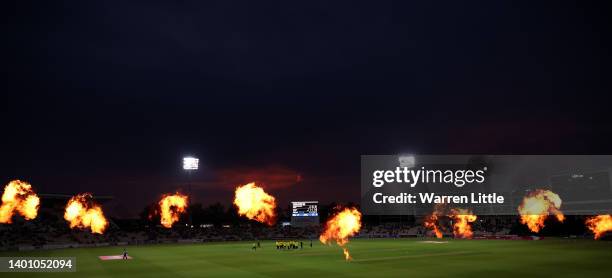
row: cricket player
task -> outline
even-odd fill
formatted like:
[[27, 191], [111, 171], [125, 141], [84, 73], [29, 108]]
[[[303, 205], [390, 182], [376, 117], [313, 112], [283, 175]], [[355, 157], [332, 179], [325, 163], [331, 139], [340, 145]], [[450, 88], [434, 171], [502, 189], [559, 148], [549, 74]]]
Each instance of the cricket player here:
[[128, 253], [126, 248], [124, 248], [123, 251], [123, 255], [122, 259], [127, 260], [128, 258]]

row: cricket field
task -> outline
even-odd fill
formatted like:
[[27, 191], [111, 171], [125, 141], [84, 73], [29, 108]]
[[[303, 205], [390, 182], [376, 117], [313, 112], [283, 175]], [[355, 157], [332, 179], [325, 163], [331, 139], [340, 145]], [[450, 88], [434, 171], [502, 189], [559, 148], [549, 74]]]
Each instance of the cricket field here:
[[416, 277], [510, 277], [514, 278], [531, 277], [610, 277], [612, 270], [612, 242], [581, 239], [557, 239], [549, 238], [538, 241], [514, 240], [392, 239], [354, 239], [347, 245], [354, 260], [345, 262], [341, 248], [335, 245], [327, 246], [313, 240], [313, 248], [309, 246], [310, 241], [304, 241], [304, 250], [277, 250], [273, 241], [263, 241], [260, 249], [252, 250], [253, 242], [147, 245], [126, 247], [131, 260], [100, 260], [98, 256], [122, 254], [124, 247], [108, 247], [16, 252], [1, 252], [0, 256], [36, 256], [76, 257], [76, 273], [0, 273], [1, 277], [133, 277], [281, 277], [285, 278], [302, 277]]

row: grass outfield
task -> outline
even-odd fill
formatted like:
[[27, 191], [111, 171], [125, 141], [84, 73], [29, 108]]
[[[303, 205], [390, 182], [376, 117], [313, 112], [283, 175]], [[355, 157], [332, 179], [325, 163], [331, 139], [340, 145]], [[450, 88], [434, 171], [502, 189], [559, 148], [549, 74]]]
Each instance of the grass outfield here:
[[337, 277], [350, 276], [369, 277], [513, 277], [545, 277], [550, 274], [556, 277], [609, 277], [612, 272], [612, 242], [585, 240], [546, 239], [541, 241], [503, 240], [443, 240], [449, 242], [442, 244], [423, 243], [424, 240], [406, 239], [377, 239], [373, 240], [352, 240], [348, 245], [354, 260], [350, 262], [345, 262], [340, 248], [336, 246], [326, 246], [315, 242], [313, 248], [307, 247], [303, 250], [279, 251], [274, 248], [274, 242], [262, 242], [262, 249], [251, 251], [251, 242], [133, 246], [128, 246], [128, 251], [133, 260], [100, 261], [97, 257], [101, 255], [119, 255], [123, 247], [111, 247], [19, 252], [1, 252], [0, 256], [77, 256], [77, 273], [0, 273], [1, 277], [148, 277], [282, 277], [286, 278], [301, 277]]

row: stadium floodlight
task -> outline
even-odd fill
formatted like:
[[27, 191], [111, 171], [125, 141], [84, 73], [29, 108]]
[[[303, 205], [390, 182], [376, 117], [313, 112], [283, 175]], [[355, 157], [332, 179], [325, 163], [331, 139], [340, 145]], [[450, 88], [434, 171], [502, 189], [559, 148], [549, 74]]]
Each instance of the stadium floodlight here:
[[190, 157], [184, 157], [183, 160], [183, 169], [186, 170], [197, 170], [199, 165], [199, 159], [194, 157]]
[[400, 166], [400, 167], [413, 168], [415, 165], [416, 164], [415, 157], [414, 155], [400, 155], [398, 159]]

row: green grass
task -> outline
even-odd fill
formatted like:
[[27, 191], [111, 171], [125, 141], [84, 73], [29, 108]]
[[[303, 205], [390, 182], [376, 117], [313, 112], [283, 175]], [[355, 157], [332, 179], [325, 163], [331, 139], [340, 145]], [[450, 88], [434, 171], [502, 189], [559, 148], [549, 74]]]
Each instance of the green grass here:
[[422, 240], [390, 239], [375, 240], [352, 240], [348, 245], [354, 260], [350, 262], [344, 261], [341, 249], [336, 246], [324, 246], [315, 241], [314, 248], [306, 247], [302, 250], [282, 251], [275, 250], [273, 242], [262, 242], [263, 248], [256, 251], [251, 250], [252, 242], [173, 245], [128, 246], [129, 254], [135, 259], [127, 261], [100, 261], [97, 256], [121, 254], [123, 247], [111, 247], [22, 252], [2, 252], [0, 256], [77, 256], [77, 273], [0, 273], [1, 277], [151, 277], [282, 277], [286, 278], [301, 277], [421, 277], [511, 277], [515, 278], [530, 277], [609, 277], [612, 272], [612, 242], [585, 240], [546, 239], [541, 241], [465, 240], [450, 240], [445, 244], [426, 244]]

